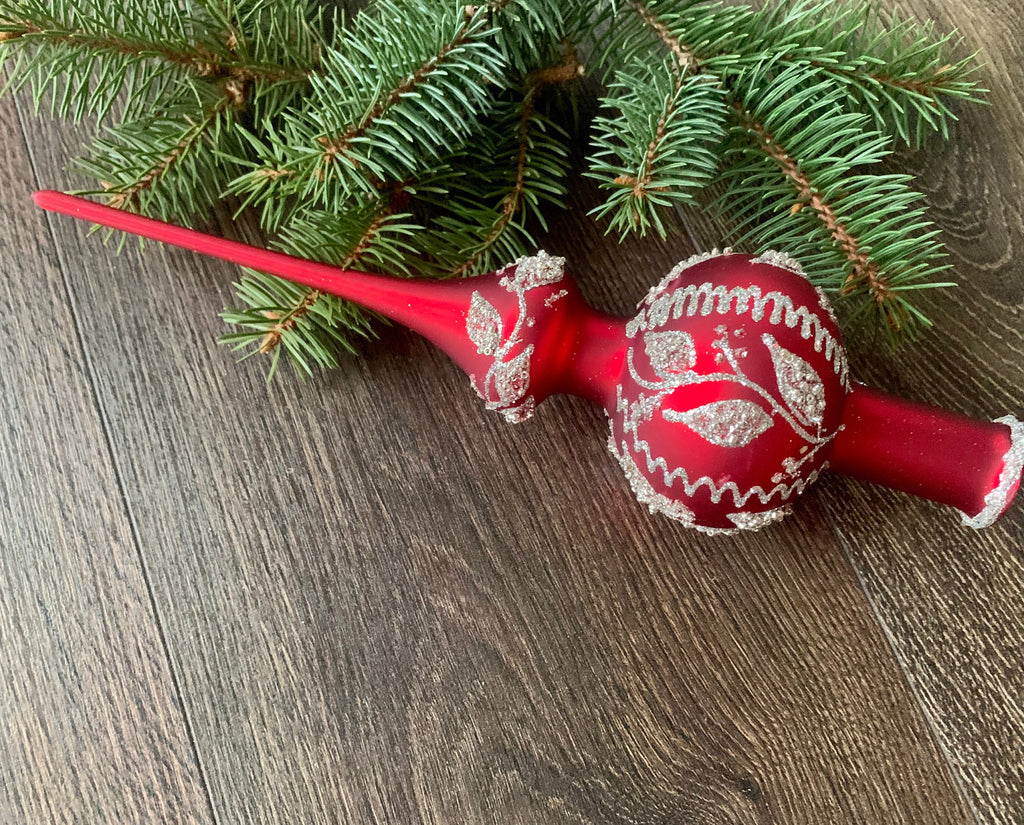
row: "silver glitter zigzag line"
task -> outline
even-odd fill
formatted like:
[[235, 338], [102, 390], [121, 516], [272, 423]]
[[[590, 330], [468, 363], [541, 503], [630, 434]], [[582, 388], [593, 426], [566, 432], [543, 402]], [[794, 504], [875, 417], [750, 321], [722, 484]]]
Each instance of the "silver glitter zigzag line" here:
[[[691, 482], [685, 468], [679, 467], [670, 471], [666, 460], [660, 456], [654, 456], [647, 441], [639, 437], [635, 425], [630, 425], [624, 418], [623, 431], [632, 437], [634, 452], [644, 455], [649, 473], [660, 468], [665, 486], [671, 488], [677, 479], [682, 482], [685, 495], [691, 497], [701, 487], [707, 487], [712, 501], [717, 504], [726, 492], [732, 495], [734, 506], [738, 508], [743, 507], [751, 497], [756, 496], [763, 505], [777, 495], [784, 499], [788, 499], [795, 493], [801, 493], [819, 477], [821, 471], [825, 470], [829, 465], [827, 461], [803, 478], [798, 478], [791, 484], [780, 482], [768, 491], [758, 485], [745, 492], [741, 492], [737, 484], [731, 481], [719, 486], [708, 476], [702, 476]], [[627, 454], [627, 447], [624, 442], [622, 453], [615, 453], [628, 477], [631, 468], [621, 458]], [[623, 409], [626, 403], [619, 394], [619, 408]]]
[[646, 311], [640, 313], [626, 325], [627, 335], [632, 338], [640, 331], [663, 326], [671, 317], [677, 319], [681, 317], [708, 316], [713, 312], [723, 315], [734, 313], [740, 316], [749, 310], [752, 319], [759, 322], [763, 319], [770, 303], [771, 311], [767, 318], [769, 323], [793, 328], [800, 324], [800, 335], [808, 341], [813, 333], [814, 350], [821, 353], [823, 346], [826, 359], [832, 364], [834, 372], [840, 375], [843, 385], [849, 387], [847, 358], [843, 346], [822, 324], [817, 313], [803, 306], [796, 307], [789, 296], [778, 292], [763, 293], [758, 286], [726, 288], [706, 282], [698, 285], [690, 285], [654, 299]]

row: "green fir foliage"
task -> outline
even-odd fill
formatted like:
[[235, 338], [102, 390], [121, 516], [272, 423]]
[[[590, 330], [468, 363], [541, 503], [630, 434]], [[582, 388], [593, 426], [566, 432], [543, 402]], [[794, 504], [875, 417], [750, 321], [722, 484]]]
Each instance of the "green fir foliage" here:
[[[914, 289], [949, 285], [938, 279], [948, 267], [910, 176], [888, 173], [879, 166], [898, 141], [917, 146], [931, 131], [945, 135], [953, 114], [948, 99], [974, 99], [979, 92], [969, 78], [970, 60], [947, 63], [950, 37], [934, 39], [930, 26], [919, 27], [895, 14], [885, 20], [870, 3], [839, 0], [798, 0], [766, 3], [760, 8], [681, 0], [630, 0], [608, 6], [601, 21], [606, 33], [597, 52], [610, 94], [603, 102], [607, 112], [595, 120], [595, 145], [589, 172], [612, 194], [594, 212], [610, 216], [612, 230], [663, 231], [657, 212], [670, 202], [687, 203], [703, 188], [722, 193], [712, 203], [733, 227], [734, 245], [759, 251], [772, 246], [798, 258], [814, 280], [847, 302], [853, 316], [874, 314], [893, 340], [929, 322], [911, 303]], [[686, 168], [693, 178], [666, 184], [678, 167]], [[700, 116], [672, 118], [692, 105]]]
[[[752, 5], [696, 0], [373, 0], [331, 3], [291, 0], [0, 0], [0, 52], [11, 89], [29, 88], [38, 107], [60, 117], [98, 122], [95, 139], [72, 167], [96, 183], [89, 189], [113, 206], [181, 222], [200, 220], [220, 201], [255, 213], [271, 247], [355, 269], [451, 278], [485, 272], [536, 249], [551, 209], [564, 205], [574, 146], [589, 145], [585, 172], [605, 195], [593, 215], [616, 235], [668, 232], [667, 216], [679, 205], [717, 208], [734, 231], [734, 244], [755, 251], [774, 246], [800, 260], [816, 282], [845, 299], [853, 315], [876, 315], [894, 338], [926, 322], [912, 303], [915, 290], [936, 285], [947, 264], [911, 179], [880, 166], [898, 143], [918, 147], [929, 133], [946, 136], [956, 100], [977, 100], [971, 60], [953, 39], [861, 0], [751, 0]], [[330, 367], [377, 328], [377, 319], [342, 300], [248, 270], [235, 286], [239, 305], [221, 315], [235, 330], [223, 340], [247, 355], [267, 355], [272, 375], [282, 356], [304, 374]], [[586, 73], [602, 84], [599, 112], [589, 120], [564, 103], [576, 80]]]
[[[877, 131], [869, 115], [842, 110], [844, 91], [821, 79], [813, 67], [794, 62], [782, 68], [768, 63], [744, 76], [742, 87], [732, 93], [736, 117], [723, 156], [726, 162], [721, 179], [725, 185], [717, 207], [732, 211], [740, 244], [801, 250], [799, 260], [813, 281], [839, 290], [843, 296], [860, 296], [855, 312], [876, 311], [889, 333], [904, 329], [914, 321], [926, 321], [914, 309], [907, 293], [925, 286], [937, 286], [937, 277], [948, 268], [931, 224], [925, 219], [921, 195], [911, 188], [911, 176], [858, 171], [877, 166], [890, 151], [891, 140]], [[846, 273], [843, 283], [836, 283], [835, 273]]]
[[323, 52], [323, 72], [313, 75], [301, 105], [283, 114], [281, 128], [265, 130], [270, 139], [270, 163], [248, 173], [236, 187], [239, 192], [253, 191], [256, 201], [294, 196], [334, 211], [345, 209], [352, 195], [369, 195], [385, 181], [402, 181], [426, 170], [448, 150], [466, 143], [479, 117], [490, 109], [492, 89], [505, 76], [501, 56], [493, 46], [493, 30], [484, 9], [469, 14], [463, 5], [450, 3], [404, 9], [392, 0], [382, 0], [356, 17], [346, 35]]
[[597, 217], [608, 218], [610, 231], [645, 233], [650, 227], [664, 235], [661, 217], [666, 207], [676, 203], [696, 204], [695, 196], [713, 177], [720, 161], [716, 149], [725, 137], [727, 114], [721, 85], [698, 73], [685, 76], [670, 60], [653, 65], [635, 58], [632, 65], [618, 69], [608, 88], [608, 96], [602, 100], [606, 113], [595, 118], [593, 132], [594, 149], [588, 174], [599, 181], [601, 188], [610, 192], [604, 203], [593, 211]]
[[[374, 327], [370, 315], [347, 301], [247, 268], [235, 290], [246, 306], [221, 313], [224, 321], [238, 327], [238, 331], [224, 336], [222, 341], [248, 354], [270, 354], [270, 377], [274, 374], [282, 351], [303, 374], [312, 374], [313, 367], [328, 368], [335, 366], [339, 352], [355, 353], [351, 339], [374, 337]], [[395, 212], [392, 205], [382, 198], [334, 214], [307, 207], [295, 213], [274, 244], [282, 251], [307, 258], [314, 249], [315, 259], [349, 269], [358, 262], [360, 267], [407, 275], [406, 260], [414, 250], [408, 239], [423, 229], [411, 222], [409, 215]]]

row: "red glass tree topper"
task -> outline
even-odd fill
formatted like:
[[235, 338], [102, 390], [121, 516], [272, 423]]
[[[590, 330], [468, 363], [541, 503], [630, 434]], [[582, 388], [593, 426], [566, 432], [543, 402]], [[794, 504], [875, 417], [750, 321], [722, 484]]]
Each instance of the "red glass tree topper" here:
[[543, 253], [522, 259], [496, 273], [460, 281], [407, 280], [345, 270], [210, 236], [57, 192], [43, 191], [33, 197], [43, 208], [249, 266], [355, 302], [412, 328], [447, 352], [464, 371], [487, 406], [513, 421], [524, 420], [548, 395], [573, 393], [603, 405], [610, 419], [609, 449], [620, 463], [637, 498], [651, 509], [702, 531], [715, 533], [759, 528], [786, 515], [793, 500], [826, 469], [881, 484], [956, 507], [969, 527], [986, 527], [1008, 508], [1018, 487], [1024, 462], [1024, 425], [1010, 415], [988, 423], [897, 398], [851, 382], [840, 331], [824, 294], [806, 280], [796, 261], [774, 251], [755, 257], [724, 252], [698, 255], [680, 264], [649, 292], [632, 319], [614, 318], [587, 307], [564, 269], [564, 260]]

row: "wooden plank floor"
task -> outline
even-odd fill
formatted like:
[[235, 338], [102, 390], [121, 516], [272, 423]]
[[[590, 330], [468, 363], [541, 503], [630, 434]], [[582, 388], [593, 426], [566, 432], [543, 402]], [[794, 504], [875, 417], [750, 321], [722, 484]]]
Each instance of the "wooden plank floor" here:
[[[638, 508], [604, 446], [604, 415], [581, 401], [557, 398], [519, 428], [484, 414], [461, 372], [412, 334], [395, 333], [323, 380], [265, 382], [257, 364], [238, 365], [213, 341], [222, 329], [214, 313], [231, 299], [232, 268], [154, 245], [116, 255], [79, 225], [32, 211], [30, 189], [72, 185], [61, 169], [80, 144], [80, 132], [42, 120], [9, 99], [0, 102], [4, 268], [0, 294], [8, 331], [0, 344], [0, 823], [530, 823], [767, 823], [936, 824], [1013, 823], [1021, 800], [1021, 504], [987, 532], [965, 531], [941, 508], [837, 478], [824, 479], [785, 522], [749, 536], [708, 539]], [[856, 375], [878, 386], [984, 418], [1023, 410], [1024, 229], [1021, 211], [1021, 8], [998, 0], [918, 0], [904, 6], [948, 29], [955, 22], [981, 54], [993, 106], [966, 111], [951, 144], [893, 162], [920, 173], [953, 254], [960, 290], [928, 299], [938, 329], [895, 359], [862, 339], [851, 347]], [[617, 248], [586, 220], [586, 193], [545, 240], [549, 252], [566, 254], [590, 301], [622, 314], [677, 260], [720, 241], [707, 219], [688, 215], [685, 235]]]

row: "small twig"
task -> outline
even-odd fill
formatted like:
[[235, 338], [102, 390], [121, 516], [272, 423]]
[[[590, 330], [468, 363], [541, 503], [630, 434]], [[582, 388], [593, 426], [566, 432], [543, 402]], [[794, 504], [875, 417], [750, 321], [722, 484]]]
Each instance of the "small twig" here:
[[814, 187], [807, 175], [801, 170], [798, 163], [761, 123], [738, 101], [734, 101], [733, 106], [745, 128], [756, 136], [766, 154], [775, 161], [796, 189], [797, 199], [791, 211], [798, 212], [806, 206], [812, 208], [823, 223], [851, 266], [851, 270], [840, 293], [850, 295], [860, 284], [865, 284], [874, 301], [880, 306], [893, 298], [888, 278], [859, 246], [859, 241], [839, 218], [833, 208]]
[[388, 95], [376, 103], [359, 124], [354, 124], [336, 137], [320, 137], [319, 142], [323, 145], [326, 162], [331, 163], [340, 155], [346, 154], [353, 141], [364, 134], [389, 108], [424, 82], [446, 56], [465, 43], [468, 38], [471, 20], [467, 19], [453, 39], [447, 43], [434, 55], [419, 67], [412, 75], [392, 89]]
[[[698, 61], [693, 51], [672, 34], [649, 6], [641, 0], [632, 0], [630, 6], [645, 24], [654, 31], [676, 59], [673, 91], [666, 99], [665, 106], [656, 126], [655, 133], [647, 148], [641, 174], [637, 176], [621, 175], [614, 179], [614, 183], [622, 185], [632, 185], [633, 196], [637, 201], [646, 198], [653, 178], [653, 170], [660, 146], [665, 137], [667, 123], [674, 113], [676, 104], [676, 96], [682, 87], [683, 80], [686, 75], [699, 71]], [[634, 221], [639, 222], [640, 216], [636, 214]]]
[[528, 162], [530, 123], [535, 113], [535, 101], [538, 94], [550, 86], [574, 80], [583, 74], [584, 68], [580, 62], [576, 50], [571, 48], [562, 63], [535, 70], [526, 76], [526, 90], [517, 128], [516, 172], [513, 187], [502, 199], [500, 213], [490, 232], [478, 251], [450, 272], [453, 277], [462, 277], [476, 265], [485, 252], [504, 231], [521, 206]]
[[653, 178], [653, 170], [659, 148], [665, 136], [667, 122], [674, 112], [675, 108], [675, 96], [679, 88], [679, 78], [672, 94], [667, 97], [665, 107], [656, 126], [655, 134], [648, 146], [643, 165], [643, 174], [633, 182], [633, 197], [639, 200], [646, 197], [648, 189]]
[[583, 76], [585, 72], [585, 67], [579, 59], [578, 52], [574, 46], [567, 46], [565, 57], [561, 63], [534, 70], [527, 74], [525, 84], [528, 89], [538, 92], [548, 87], [572, 81]]
[[46, 29], [25, 21], [0, 21], [2, 25], [20, 27], [16, 30], [8, 30], [0, 33], [0, 41], [9, 41], [27, 37], [36, 40], [41, 39], [55, 43], [78, 44], [97, 51], [108, 51], [130, 56], [158, 58], [177, 66], [201, 78], [210, 80], [225, 79], [244, 84], [254, 81], [275, 82], [308, 80], [310, 72], [268, 64], [240, 62], [227, 59], [201, 46], [195, 46], [192, 51], [177, 49], [159, 42], [143, 42], [107, 34], [102, 35], [74, 30], [65, 31]]
[[[301, 298], [289, 309], [280, 313], [268, 314], [267, 317], [277, 321], [263, 337], [257, 350], [261, 354], [271, 353], [281, 342], [283, 335], [295, 326], [298, 321], [312, 309], [325, 293], [317, 289], [308, 289], [303, 291]], [[368, 249], [386, 219], [393, 211], [389, 204], [372, 221], [351, 251], [340, 264], [341, 269], [347, 269], [357, 262]]]
[[114, 208], [123, 209], [129, 206], [137, 206], [140, 194], [150, 189], [179, 163], [184, 155], [203, 137], [206, 131], [225, 110], [234, 104], [232, 98], [227, 95], [211, 109], [203, 120], [193, 125], [172, 148], [169, 152], [152, 165], [129, 186], [120, 188], [109, 197], [108, 205]]
[[681, 74], [695, 70], [697, 66], [697, 59], [694, 53], [669, 31], [665, 25], [648, 5], [640, 0], [632, 0], [630, 5], [644, 23], [654, 31], [675, 57]]
[[943, 81], [942, 75], [954, 67], [947, 64], [936, 71], [931, 77], [923, 79], [911, 77], [898, 77], [882, 72], [859, 72], [852, 70], [838, 68], [824, 64], [813, 62], [817, 66], [829, 72], [851, 78], [868, 78], [884, 86], [890, 86], [913, 92], [935, 101], [937, 90], [941, 88]]
[[320, 297], [323, 293], [319, 290], [311, 289], [305, 291], [300, 301], [293, 307], [284, 313], [270, 312], [264, 314], [271, 319], [279, 319], [277, 323], [264, 335], [257, 350], [261, 354], [268, 354], [279, 345], [285, 332], [293, 328], [300, 318], [304, 316]]

